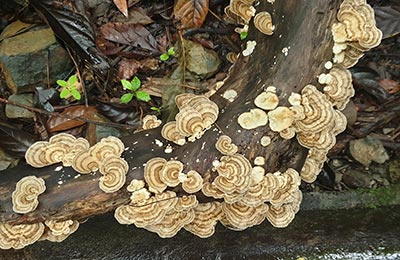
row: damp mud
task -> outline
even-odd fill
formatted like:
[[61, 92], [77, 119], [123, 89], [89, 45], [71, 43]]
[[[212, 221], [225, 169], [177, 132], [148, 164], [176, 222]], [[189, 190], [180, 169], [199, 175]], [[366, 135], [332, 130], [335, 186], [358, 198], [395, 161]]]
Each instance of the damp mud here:
[[169, 239], [163, 239], [154, 234], [138, 228], [118, 224], [111, 214], [95, 217], [80, 226], [77, 232], [61, 243], [54, 243], [46, 241], [38, 242], [21, 250], [0, 250], [0, 259], [5, 260], [25, 259], [74, 260], [91, 260], [116, 259], [120, 260], [141, 259], [296, 259], [300, 258], [311, 259], [400, 259], [400, 206], [375, 209], [368, 209], [300, 211], [290, 226], [283, 229], [274, 228], [266, 221], [260, 225], [240, 232], [231, 231], [218, 224], [214, 235], [206, 239], [202, 239], [182, 230], [174, 237]]

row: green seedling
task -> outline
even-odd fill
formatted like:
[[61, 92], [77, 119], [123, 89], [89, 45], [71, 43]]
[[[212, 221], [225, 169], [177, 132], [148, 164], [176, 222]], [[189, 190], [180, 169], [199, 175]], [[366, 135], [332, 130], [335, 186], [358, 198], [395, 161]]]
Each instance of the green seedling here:
[[248, 34], [246, 31], [244, 31], [240, 33], [240, 38], [241, 40], [245, 40], [247, 38]]
[[175, 56], [176, 54], [175, 49], [174, 47], [170, 47], [167, 52], [168, 53], [164, 53], [160, 55], [160, 59], [161, 61], [165, 61], [169, 59], [171, 55], [172, 56]]
[[71, 96], [75, 99], [78, 100], [82, 99], [81, 98], [81, 95], [79, 91], [78, 92], [79, 84], [78, 79], [76, 74], [70, 76], [68, 80], [69, 81], [59, 80], [56, 81], [58, 85], [62, 87], [62, 89], [60, 93], [60, 98], [65, 99]]
[[145, 91], [140, 91], [139, 88], [141, 87], [141, 83], [140, 79], [136, 76], [129, 82], [128, 80], [122, 79], [121, 82], [123, 89], [131, 91], [129, 92], [131, 93], [127, 93], [121, 96], [120, 101], [122, 103], [128, 104], [135, 96], [138, 100], [147, 102], [151, 100], [151, 98], [149, 94]]
[[157, 113], [161, 113], [162, 107], [157, 107], [154, 106], [150, 107], [150, 109], [157, 112]]

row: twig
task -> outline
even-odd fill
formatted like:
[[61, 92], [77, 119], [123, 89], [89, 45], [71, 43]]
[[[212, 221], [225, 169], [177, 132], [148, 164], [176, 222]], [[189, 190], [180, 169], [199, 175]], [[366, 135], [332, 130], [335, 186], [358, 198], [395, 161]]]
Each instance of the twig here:
[[98, 125], [110, 126], [118, 128], [133, 129], [137, 129], [137, 127], [128, 125], [110, 122], [105, 122], [94, 120], [89, 119], [81, 117], [74, 117], [55, 112], [51, 112], [41, 109], [33, 107], [28, 106], [11, 101], [10, 101], [6, 99], [0, 98], [0, 102], [3, 103], [12, 105], [20, 107], [28, 110], [31, 111], [52, 116], [64, 118], [74, 120], [82, 121], [88, 123], [92, 123]]

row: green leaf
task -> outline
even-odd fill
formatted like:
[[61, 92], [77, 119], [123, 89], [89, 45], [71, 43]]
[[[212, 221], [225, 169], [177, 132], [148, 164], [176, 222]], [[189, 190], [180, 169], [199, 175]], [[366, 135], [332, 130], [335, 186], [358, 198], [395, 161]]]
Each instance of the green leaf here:
[[123, 89], [134, 90], [131, 83], [128, 81], [124, 79], [123, 80], [122, 78], [121, 83], [123, 87]]
[[140, 79], [136, 76], [132, 79], [131, 83], [133, 92], [134, 91], [135, 91], [139, 89], [141, 85], [141, 83]]
[[247, 32], [241, 32], [240, 34], [240, 38], [241, 40], [245, 40], [247, 38], [248, 34]]
[[124, 94], [122, 97], [121, 95], [120, 102], [125, 104], [129, 103], [132, 99], [134, 95], [131, 93], [128, 93]]
[[149, 94], [147, 92], [143, 91], [138, 91], [134, 93], [136, 94], [136, 97], [137, 99], [143, 101], [147, 102], [151, 100], [151, 98]]
[[69, 85], [71, 86], [76, 84], [77, 82], [77, 75], [75, 74], [71, 76], [70, 77], [68, 80]]
[[64, 99], [65, 98], [72, 92], [68, 89], [65, 89], [61, 91], [60, 94], [60, 98]]
[[76, 100], [80, 100], [81, 99], [81, 95], [79, 91], [75, 89], [73, 89], [71, 90], [71, 94]]
[[170, 47], [167, 52], [168, 55], [174, 56], [176, 53], [175, 52], [175, 48], [174, 47]]
[[66, 81], [62, 80], [58, 80], [56, 81], [58, 85], [64, 87], [68, 86], [68, 83]]
[[160, 59], [161, 61], [165, 61], [169, 59], [169, 55], [166, 53], [164, 53], [160, 55]]
[[156, 111], [159, 113], [161, 112], [161, 107], [155, 107], [154, 106], [150, 107], [151, 110]]

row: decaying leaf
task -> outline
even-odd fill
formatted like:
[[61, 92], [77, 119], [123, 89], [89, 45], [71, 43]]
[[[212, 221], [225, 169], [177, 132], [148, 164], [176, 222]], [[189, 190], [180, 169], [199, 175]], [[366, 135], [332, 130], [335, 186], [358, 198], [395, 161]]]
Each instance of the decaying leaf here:
[[376, 7], [374, 8], [376, 21], [378, 28], [382, 31], [383, 35], [383, 38], [388, 38], [396, 35], [400, 33], [400, 6], [395, 7], [389, 6], [386, 6], [382, 7]]
[[47, 127], [49, 132], [55, 132], [62, 131], [77, 127], [85, 124], [85, 121], [70, 119], [73, 118], [80, 117], [82, 118], [91, 119], [96, 112], [96, 107], [89, 107], [82, 105], [76, 105], [78, 106], [73, 106], [66, 108], [63, 112], [59, 113], [64, 116], [68, 116], [69, 118], [57, 116], [51, 116], [47, 122]]
[[114, 3], [118, 9], [124, 16], [128, 17], [128, 7], [127, 0], [113, 0]]
[[109, 41], [122, 44], [128, 45], [148, 51], [150, 55], [159, 55], [160, 53], [157, 41], [153, 35], [141, 24], [125, 23], [120, 23], [108, 23], [100, 27], [100, 33], [103, 38]]
[[9, 154], [18, 157], [23, 157], [27, 149], [36, 141], [34, 136], [30, 134], [25, 131], [18, 129], [6, 123], [0, 122], [0, 147]]
[[174, 15], [177, 19], [181, 21], [184, 28], [200, 28], [203, 23], [207, 15], [209, 8], [209, 0], [178, 0], [174, 7]]

